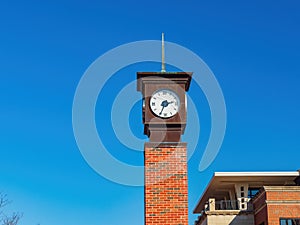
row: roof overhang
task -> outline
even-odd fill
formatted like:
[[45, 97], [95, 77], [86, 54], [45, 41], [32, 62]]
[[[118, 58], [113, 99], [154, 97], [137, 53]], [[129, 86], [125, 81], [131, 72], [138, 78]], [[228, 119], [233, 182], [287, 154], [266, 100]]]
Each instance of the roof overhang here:
[[209, 198], [216, 198], [216, 196], [220, 196], [224, 195], [224, 192], [228, 191], [234, 188], [234, 185], [238, 183], [247, 183], [251, 189], [251, 187], [259, 188], [265, 186], [274, 186], [295, 185], [295, 181], [298, 176], [299, 178], [300, 172], [298, 171], [291, 172], [215, 172], [206, 189], [197, 204], [193, 212], [196, 213], [200, 213], [204, 208], [205, 204]]

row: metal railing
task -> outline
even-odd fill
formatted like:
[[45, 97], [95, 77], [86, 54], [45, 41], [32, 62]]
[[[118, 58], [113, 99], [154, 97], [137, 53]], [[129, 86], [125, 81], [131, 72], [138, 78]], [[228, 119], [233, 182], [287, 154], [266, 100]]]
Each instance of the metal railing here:
[[238, 204], [239, 202], [236, 200], [222, 200], [220, 201], [216, 201], [215, 204], [215, 210], [237, 210], [239, 209]]
[[[248, 213], [253, 211], [253, 206], [251, 202], [245, 202], [246, 205], [247, 203], [247, 208], [243, 209], [239, 209], [240, 201], [236, 200], [223, 200], [215, 201], [214, 199], [210, 199], [205, 206], [201, 213], [198, 217], [194, 224], [196, 225], [200, 225], [205, 217], [206, 217], [206, 212], [209, 211], [226, 210], [231, 211], [229, 210], [234, 210], [247, 211]], [[222, 213], [225, 213], [225, 215], [227, 214], [223, 211]], [[230, 213], [227, 215], [230, 215], [231, 212], [227, 212]]]

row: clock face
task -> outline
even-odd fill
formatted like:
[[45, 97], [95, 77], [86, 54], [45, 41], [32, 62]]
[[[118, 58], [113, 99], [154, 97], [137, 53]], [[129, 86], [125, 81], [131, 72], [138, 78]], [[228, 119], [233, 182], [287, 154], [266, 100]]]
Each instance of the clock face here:
[[180, 101], [178, 95], [174, 92], [170, 90], [166, 89], [162, 89], [157, 91], [151, 96], [150, 101], [150, 107], [153, 113], [158, 116], [162, 118], [169, 118], [173, 116], [179, 111]]

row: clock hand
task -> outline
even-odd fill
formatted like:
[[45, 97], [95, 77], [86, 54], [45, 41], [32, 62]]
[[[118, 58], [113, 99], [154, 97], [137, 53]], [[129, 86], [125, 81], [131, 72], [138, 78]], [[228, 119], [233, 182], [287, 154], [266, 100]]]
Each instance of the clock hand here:
[[161, 115], [162, 113], [164, 108], [168, 106], [168, 104], [169, 104], [167, 100], [164, 100], [161, 104], [162, 108], [161, 112], [158, 114]]
[[163, 110], [165, 107], [163, 106], [160, 113], [158, 114], [161, 115], [162, 114]]

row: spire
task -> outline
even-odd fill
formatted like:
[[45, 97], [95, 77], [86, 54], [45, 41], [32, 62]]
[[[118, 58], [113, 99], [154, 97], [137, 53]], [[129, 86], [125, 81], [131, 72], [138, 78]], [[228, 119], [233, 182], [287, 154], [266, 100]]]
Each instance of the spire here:
[[162, 65], [161, 72], [166, 72], [165, 65], [165, 53], [164, 38], [164, 33], [162, 33]]

